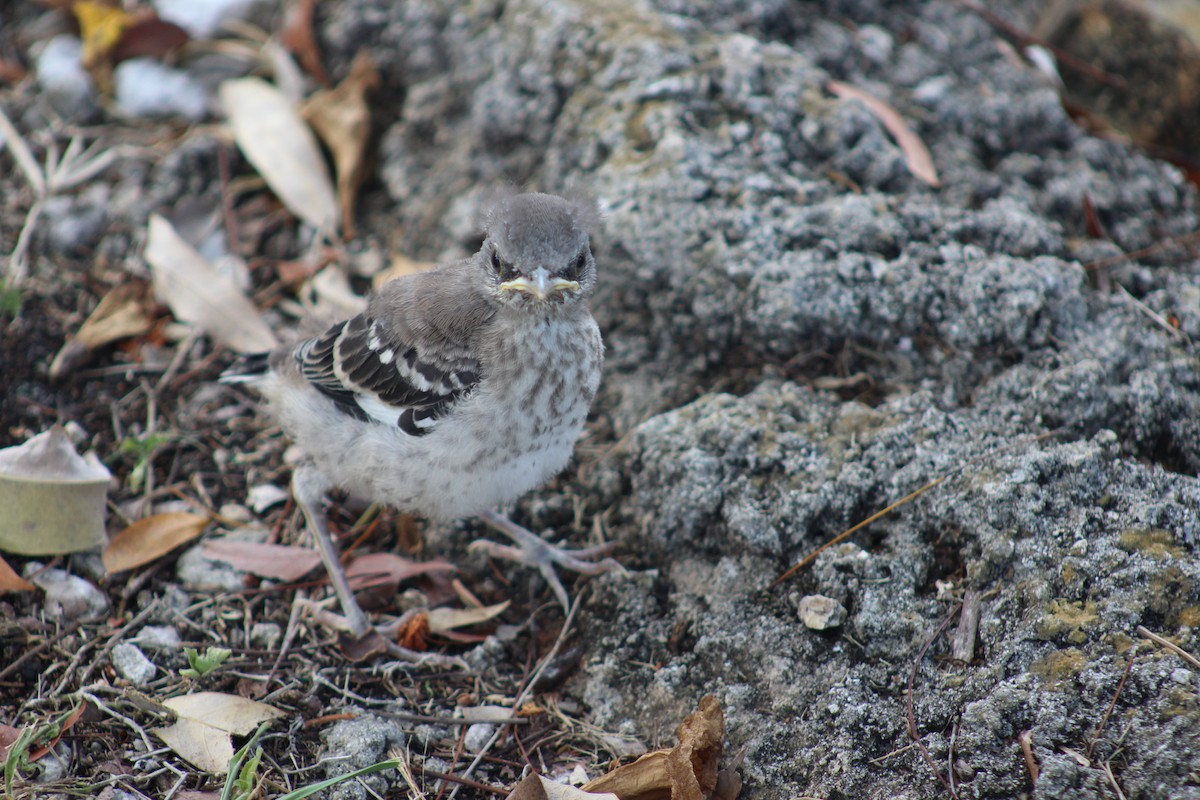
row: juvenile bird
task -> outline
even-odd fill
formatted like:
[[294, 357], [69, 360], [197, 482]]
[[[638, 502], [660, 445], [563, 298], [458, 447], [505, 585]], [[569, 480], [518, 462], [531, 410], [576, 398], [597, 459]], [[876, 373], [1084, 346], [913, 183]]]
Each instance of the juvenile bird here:
[[366, 311], [296, 345], [245, 358], [222, 377], [225, 382], [248, 382], [269, 401], [269, 411], [308, 458], [293, 474], [293, 492], [315, 537], [346, 617], [357, 636], [370, 628], [346, 581], [322, 509], [323, 495], [332, 487], [429, 518], [446, 520], [478, 515], [514, 541], [516, 547], [482, 543], [491, 554], [537, 566], [565, 608], [569, 602], [554, 565], [591, 575], [619, 567], [611, 558], [592, 563], [605, 547], [561, 550], [494, 511], [543, 483], [566, 467], [600, 381], [603, 357], [602, 337], [586, 303], [596, 283], [596, 266], [588, 239], [599, 215], [593, 203], [533, 192], [498, 200], [484, 218], [485, 240], [474, 256], [386, 283], [369, 301]]

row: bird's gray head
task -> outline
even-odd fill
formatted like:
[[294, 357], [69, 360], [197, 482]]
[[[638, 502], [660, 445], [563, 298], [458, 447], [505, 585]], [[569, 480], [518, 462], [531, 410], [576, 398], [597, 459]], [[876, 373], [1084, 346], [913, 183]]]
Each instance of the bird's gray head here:
[[596, 280], [594, 259], [589, 246], [589, 236], [599, 220], [599, 213], [592, 201], [566, 199], [549, 194], [531, 193], [506, 197], [495, 202], [485, 217], [486, 238], [476, 258], [486, 274], [489, 293], [503, 307], [550, 313], [577, 305], [591, 294]]

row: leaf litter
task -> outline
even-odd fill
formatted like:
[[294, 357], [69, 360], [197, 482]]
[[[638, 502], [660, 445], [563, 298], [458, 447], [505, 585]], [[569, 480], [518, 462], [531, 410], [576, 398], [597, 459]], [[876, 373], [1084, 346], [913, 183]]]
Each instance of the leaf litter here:
[[[99, 453], [117, 456], [120, 442], [144, 440], [156, 430], [172, 430], [172, 444], [138, 465], [152, 473], [143, 497], [130, 498], [129, 463], [118, 463], [111, 518], [89, 541], [93, 553], [107, 530], [118, 531], [98, 559], [53, 563], [104, 589], [109, 607], [47, 625], [28, 601], [10, 607], [19, 625], [0, 628], [0, 698], [13, 729], [55, 724], [66, 704], [83, 699], [75, 730], [105, 742], [105, 784], [160, 795], [175, 790], [146, 765], [163, 765], [201, 785], [226, 769], [233, 736], [245, 736], [257, 721], [284, 715], [321, 725], [319, 710], [341, 705], [353, 716], [364, 697], [433, 719], [451, 718], [455, 708], [479, 708], [503, 732], [521, 724], [526, 744], [517, 745], [509, 734], [492, 741], [497, 751], [518, 759], [526, 746], [540, 765], [590, 761], [617, 736], [575, 725], [580, 709], [547, 689], [530, 689], [575, 631], [572, 617], [560, 622], [528, 615], [512, 602], [521, 592], [485, 574], [471, 574], [471, 588], [448, 578], [454, 566], [441, 560], [413, 561], [388, 551], [360, 554], [349, 562], [352, 577], [416, 606], [404, 636], [440, 644], [482, 642], [505, 659], [480, 673], [415, 666], [380, 674], [375, 663], [347, 664], [322, 636], [328, 632], [275, 600], [275, 588], [254, 580], [322, 580], [311, 550], [279, 544], [303, 529], [289, 519], [290, 507], [245, 508], [246, 485], [282, 484], [284, 444], [251, 416], [245, 399], [212, 383], [228, 356], [220, 347], [253, 353], [275, 345], [279, 309], [287, 309], [277, 265], [314, 262], [310, 253], [322, 253], [312, 283], [321, 302], [347, 309], [361, 308], [361, 271], [348, 283], [348, 258], [334, 237], [337, 221], [349, 237], [366, 168], [374, 69], [364, 56], [340, 84], [313, 99], [302, 115], [295, 100], [303, 76], [293, 75], [285, 92], [259, 79], [234, 79], [221, 89], [236, 144], [273, 194], [310, 231], [296, 236], [286, 256], [251, 261], [257, 285], [253, 295], [224, 274], [170, 223], [183, 209], [164, 208], [149, 218], [144, 256], [157, 298], [191, 331], [166, 327], [141, 278], [102, 260], [81, 264], [93, 278], [79, 287], [80, 307], [92, 296], [90, 315], [73, 308], [74, 336], [52, 360], [66, 419], [76, 418]], [[4, 115], [3, 131], [39, 202], [54, 193], [100, 179], [119, 158], [147, 161], [171, 147], [170, 133], [147, 148], [115, 146], [101, 135], [86, 148], [78, 137], [60, 154], [55, 141], [43, 160]], [[189, 573], [193, 542], [215, 520], [227, 527], [253, 523], [267, 513], [278, 564], [251, 569], [234, 579]], [[222, 179], [222, 222], [232, 242], [239, 213], [258, 239], [294, 233], [263, 218], [273, 211], [252, 179], [235, 178], [256, 195], [236, 204], [228, 179]], [[26, 287], [29, 312], [45, 307], [44, 274], [25, 271], [39, 256], [33, 231], [40, 207], [32, 207], [18, 245], [13, 286]], [[145, 695], [135, 692], [110, 667], [121, 646], [135, 646], [161, 669]], [[471, 713], [430, 741], [429, 751], [450, 773], [469, 772], [456, 743]], [[99, 37], [96, 61], [114, 63], [137, 22], [117, 15]], [[225, 52], [261, 50], [261, 63], [278, 63], [285, 54], [265, 36], [255, 45], [234, 37]], [[184, 654], [214, 647], [229, 654], [213, 671], [193, 670]], [[28, 590], [31, 584], [0, 563], [0, 591]], [[305, 117], [332, 154], [338, 182], [334, 188]], [[391, 277], [431, 267], [393, 252]], [[492, 766], [486, 779], [495, 785], [514, 782], [519, 772]], [[299, 58], [309, 74], [318, 74], [319, 54], [310, 42]], [[152, 748], [147, 735], [158, 736], [195, 769]], [[278, 761], [270, 774], [285, 784], [303, 780]], [[290, 757], [288, 741], [266, 738], [275, 758]], [[304, 252], [313, 232], [333, 241]], [[144, 35], [169, 42], [165, 29], [150, 26]], [[233, 707], [236, 725], [212, 714]], [[436, 772], [416, 766], [413, 775], [426, 782]], [[247, 699], [269, 694], [277, 699], [267, 705]], [[162, 718], [171, 707], [179, 715], [173, 724]], [[199, 513], [176, 511], [183, 499]], [[26, 776], [23, 767], [13, 773], [18, 785]], [[315, 749], [312, 733], [300, 740]], [[10, 437], [23, 429], [10, 421]]]

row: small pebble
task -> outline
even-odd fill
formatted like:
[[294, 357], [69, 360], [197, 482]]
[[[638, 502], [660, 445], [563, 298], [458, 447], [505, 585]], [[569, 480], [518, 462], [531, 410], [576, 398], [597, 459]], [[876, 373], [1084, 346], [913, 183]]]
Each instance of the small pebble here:
[[26, 566], [26, 577], [45, 592], [44, 609], [48, 615], [68, 620], [98, 616], [108, 611], [109, 603], [107, 597], [97, 588], [86, 580], [60, 569], [49, 569], [34, 576], [43, 566], [35, 562], [29, 562]]
[[134, 641], [138, 644], [149, 649], [165, 651], [180, 650], [182, 642], [179, 632], [173, 626], [146, 626], [140, 630]]
[[814, 630], [823, 630], [838, 627], [846, 620], [847, 610], [837, 601], [831, 598], [819, 595], [809, 595], [802, 598], [798, 605], [798, 612], [800, 619], [805, 626]]
[[118, 675], [127, 680], [135, 686], [144, 686], [152, 680], [157, 672], [157, 668], [137, 646], [131, 643], [123, 642], [114, 647], [112, 653], [112, 664]]
[[125, 61], [116, 67], [113, 74], [117, 107], [124, 114], [134, 117], [162, 117], [181, 116], [188, 120], [199, 121], [206, 116], [208, 109], [207, 93], [204, 87], [186, 72], [168, 67], [157, 61], [147, 58], [138, 58]]
[[464, 739], [464, 748], [466, 752], [475, 753], [479, 753], [487, 744], [496, 729], [496, 725], [489, 723], [476, 723], [468, 727]]

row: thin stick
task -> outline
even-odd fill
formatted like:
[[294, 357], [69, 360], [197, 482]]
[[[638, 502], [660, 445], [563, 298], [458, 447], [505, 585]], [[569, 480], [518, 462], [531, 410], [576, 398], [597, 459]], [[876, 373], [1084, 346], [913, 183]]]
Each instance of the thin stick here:
[[922, 647], [913, 662], [908, 681], [906, 701], [907, 726], [910, 735], [925, 761], [954, 800], [959, 800], [959, 796], [953, 786], [940, 772], [930, 752], [920, 740], [915, 717], [913, 698], [916, 676], [920, 665], [929, 648], [951, 623], [961, 608], [961, 604], [957, 604]]
[[772, 589], [789, 578], [799, 570], [811, 564], [821, 552], [843, 541], [854, 533], [909, 502], [945, 481], [948, 476], [944, 475], [930, 482], [874, 514], [826, 542], [806, 556], [799, 562], [791, 567], [775, 580], [771, 586]]
[[1037, 762], [1032, 749], [1032, 732], [1027, 730], [1018, 734], [1018, 742], [1021, 748], [1027, 768], [1031, 778], [1031, 786], [1035, 788], [1040, 775], [1040, 767]]
[[[581, 604], [583, 593], [582, 590], [572, 604], [566, 617], [562, 628], [554, 644], [550, 650], [541, 660], [533, 675], [518, 695], [513, 704], [514, 711], [519, 710], [532, 691], [532, 687], [537, 684], [541, 676], [549, 664], [554, 659], [565, 642], [572, 625], [575, 616]], [[467, 778], [484, 758], [487, 753], [499, 739], [504, 727], [500, 725], [464, 772], [460, 773], [463, 778]], [[462, 784], [458, 784], [450, 793], [449, 800], [453, 800]]]
[[1200, 669], [1200, 659], [1161, 636], [1155, 634], [1144, 627], [1139, 625], [1135, 629], [1138, 634], [1174, 652], [1195, 668]]
[[1087, 746], [1086, 754], [1090, 761], [1094, 748], [1103, 732], [1123, 690], [1132, 668], [1136, 654], [1136, 646], [1130, 650], [1125, 668], [1110, 702], [1098, 725], [1096, 732]]

